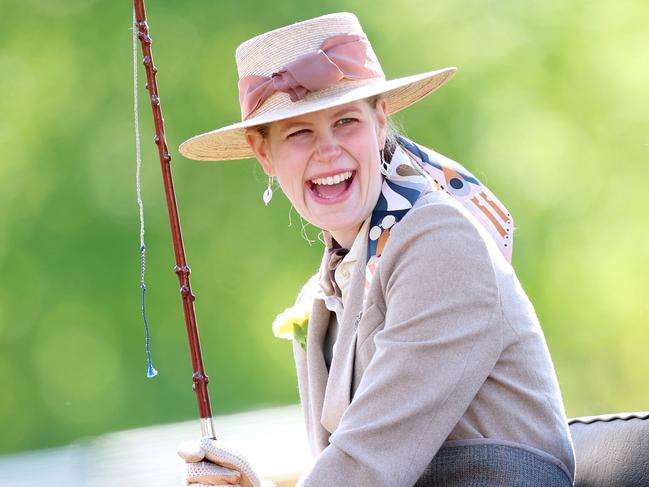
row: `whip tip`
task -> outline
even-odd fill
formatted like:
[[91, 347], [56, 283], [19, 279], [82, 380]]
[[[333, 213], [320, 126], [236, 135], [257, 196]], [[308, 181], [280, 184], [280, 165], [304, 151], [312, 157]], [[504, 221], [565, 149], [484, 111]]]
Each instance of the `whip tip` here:
[[147, 372], [147, 378], [151, 378], [155, 377], [158, 373], [158, 371], [151, 365], [149, 365]]

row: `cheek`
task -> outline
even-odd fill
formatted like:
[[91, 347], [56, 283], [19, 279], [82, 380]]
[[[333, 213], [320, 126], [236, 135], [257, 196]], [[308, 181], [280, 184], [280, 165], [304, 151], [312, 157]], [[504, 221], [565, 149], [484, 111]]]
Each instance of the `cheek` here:
[[295, 205], [295, 203], [299, 201], [301, 197], [302, 187], [302, 179], [297, 177], [290, 173], [286, 174], [278, 173], [277, 178], [280, 186], [283, 192], [291, 202]]
[[301, 194], [304, 186], [303, 181], [305, 170], [305, 165], [302, 158], [293, 151], [279, 151], [273, 156], [276, 162], [274, 166], [277, 179], [282, 190], [292, 203], [296, 197], [301, 198]]
[[374, 205], [380, 193], [383, 182], [383, 178], [380, 171], [379, 164], [379, 157], [378, 153], [375, 157], [371, 158], [367, 168], [366, 167], [368, 184], [367, 188], [368, 204]]
[[306, 195], [305, 192], [307, 188], [303, 180], [303, 173], [296, 174], [296, 173], [289, 171], [284, 171], [277, 174], [277, 179], [282, 191], [292, 205], [302, 217], [308, 220]]
[[365, 151], [362, 155], [364, 163], [363, 164], [363, 171], [365, 174], [365, 178], [368, 183], [373, 187], [381, 178], [379, 163], [380, 157], [378, 153], [373, 153]]
[[379, 196], [383, 182], [383, 179], [379, 171], [376, 171], [376, 173], [373, 173], [370, 185], [368, 191], [371, 200], [370, 203], [375, 204]]

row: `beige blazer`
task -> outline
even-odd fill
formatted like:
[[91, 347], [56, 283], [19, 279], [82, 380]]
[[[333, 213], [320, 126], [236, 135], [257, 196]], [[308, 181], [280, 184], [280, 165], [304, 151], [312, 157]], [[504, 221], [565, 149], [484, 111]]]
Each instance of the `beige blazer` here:
[[322, 349], [327, 327], [336, 317], [325, 306], [316, 275], [306, 284], [297, 301], [312, 300], [306, 352], [294, 341], [293, 349], [306, 428], [315, 461], [298, 486], [413, 486], [440, 447], [451, 444], [500, 443], [532, 450], [559, 465], [573, 479], [574, 453], [558, 384], [544, 336], [532, 306], [510, 266], [485, 231], [464, 208], [444, 193], [430, 192], [422, 195], [404, 218], [393, 229], [364, 302], [363, 293], [365, 262], [360, 260], [354, 270], [329, 372], [326, 367]]

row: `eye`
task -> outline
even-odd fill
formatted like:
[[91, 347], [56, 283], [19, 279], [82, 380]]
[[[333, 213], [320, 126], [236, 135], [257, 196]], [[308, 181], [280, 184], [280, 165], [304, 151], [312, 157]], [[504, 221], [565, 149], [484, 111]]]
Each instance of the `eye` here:
[[351, 124], [358, 121], [358, 119], [350, 117], [346, 117], [336, 121], [336, 125], [338, 126], [342, 126]]
[[310, 131], [307, 129], [301, 129], [294, 132], [289, 133], [286, 137], [287, 139], [304, 134], [308, 133]]

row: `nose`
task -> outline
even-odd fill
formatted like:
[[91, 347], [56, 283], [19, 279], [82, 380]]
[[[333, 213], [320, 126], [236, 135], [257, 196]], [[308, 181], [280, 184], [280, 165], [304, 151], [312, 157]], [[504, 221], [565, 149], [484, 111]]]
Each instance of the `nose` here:
[[335, 136], [332, 132], [327, 130], [328, 131], [322, 131], [318, 133], [316, 138], [315, 157], [319, 162], [328, 163], [334, 162], [338, 160], [342, 150]]

